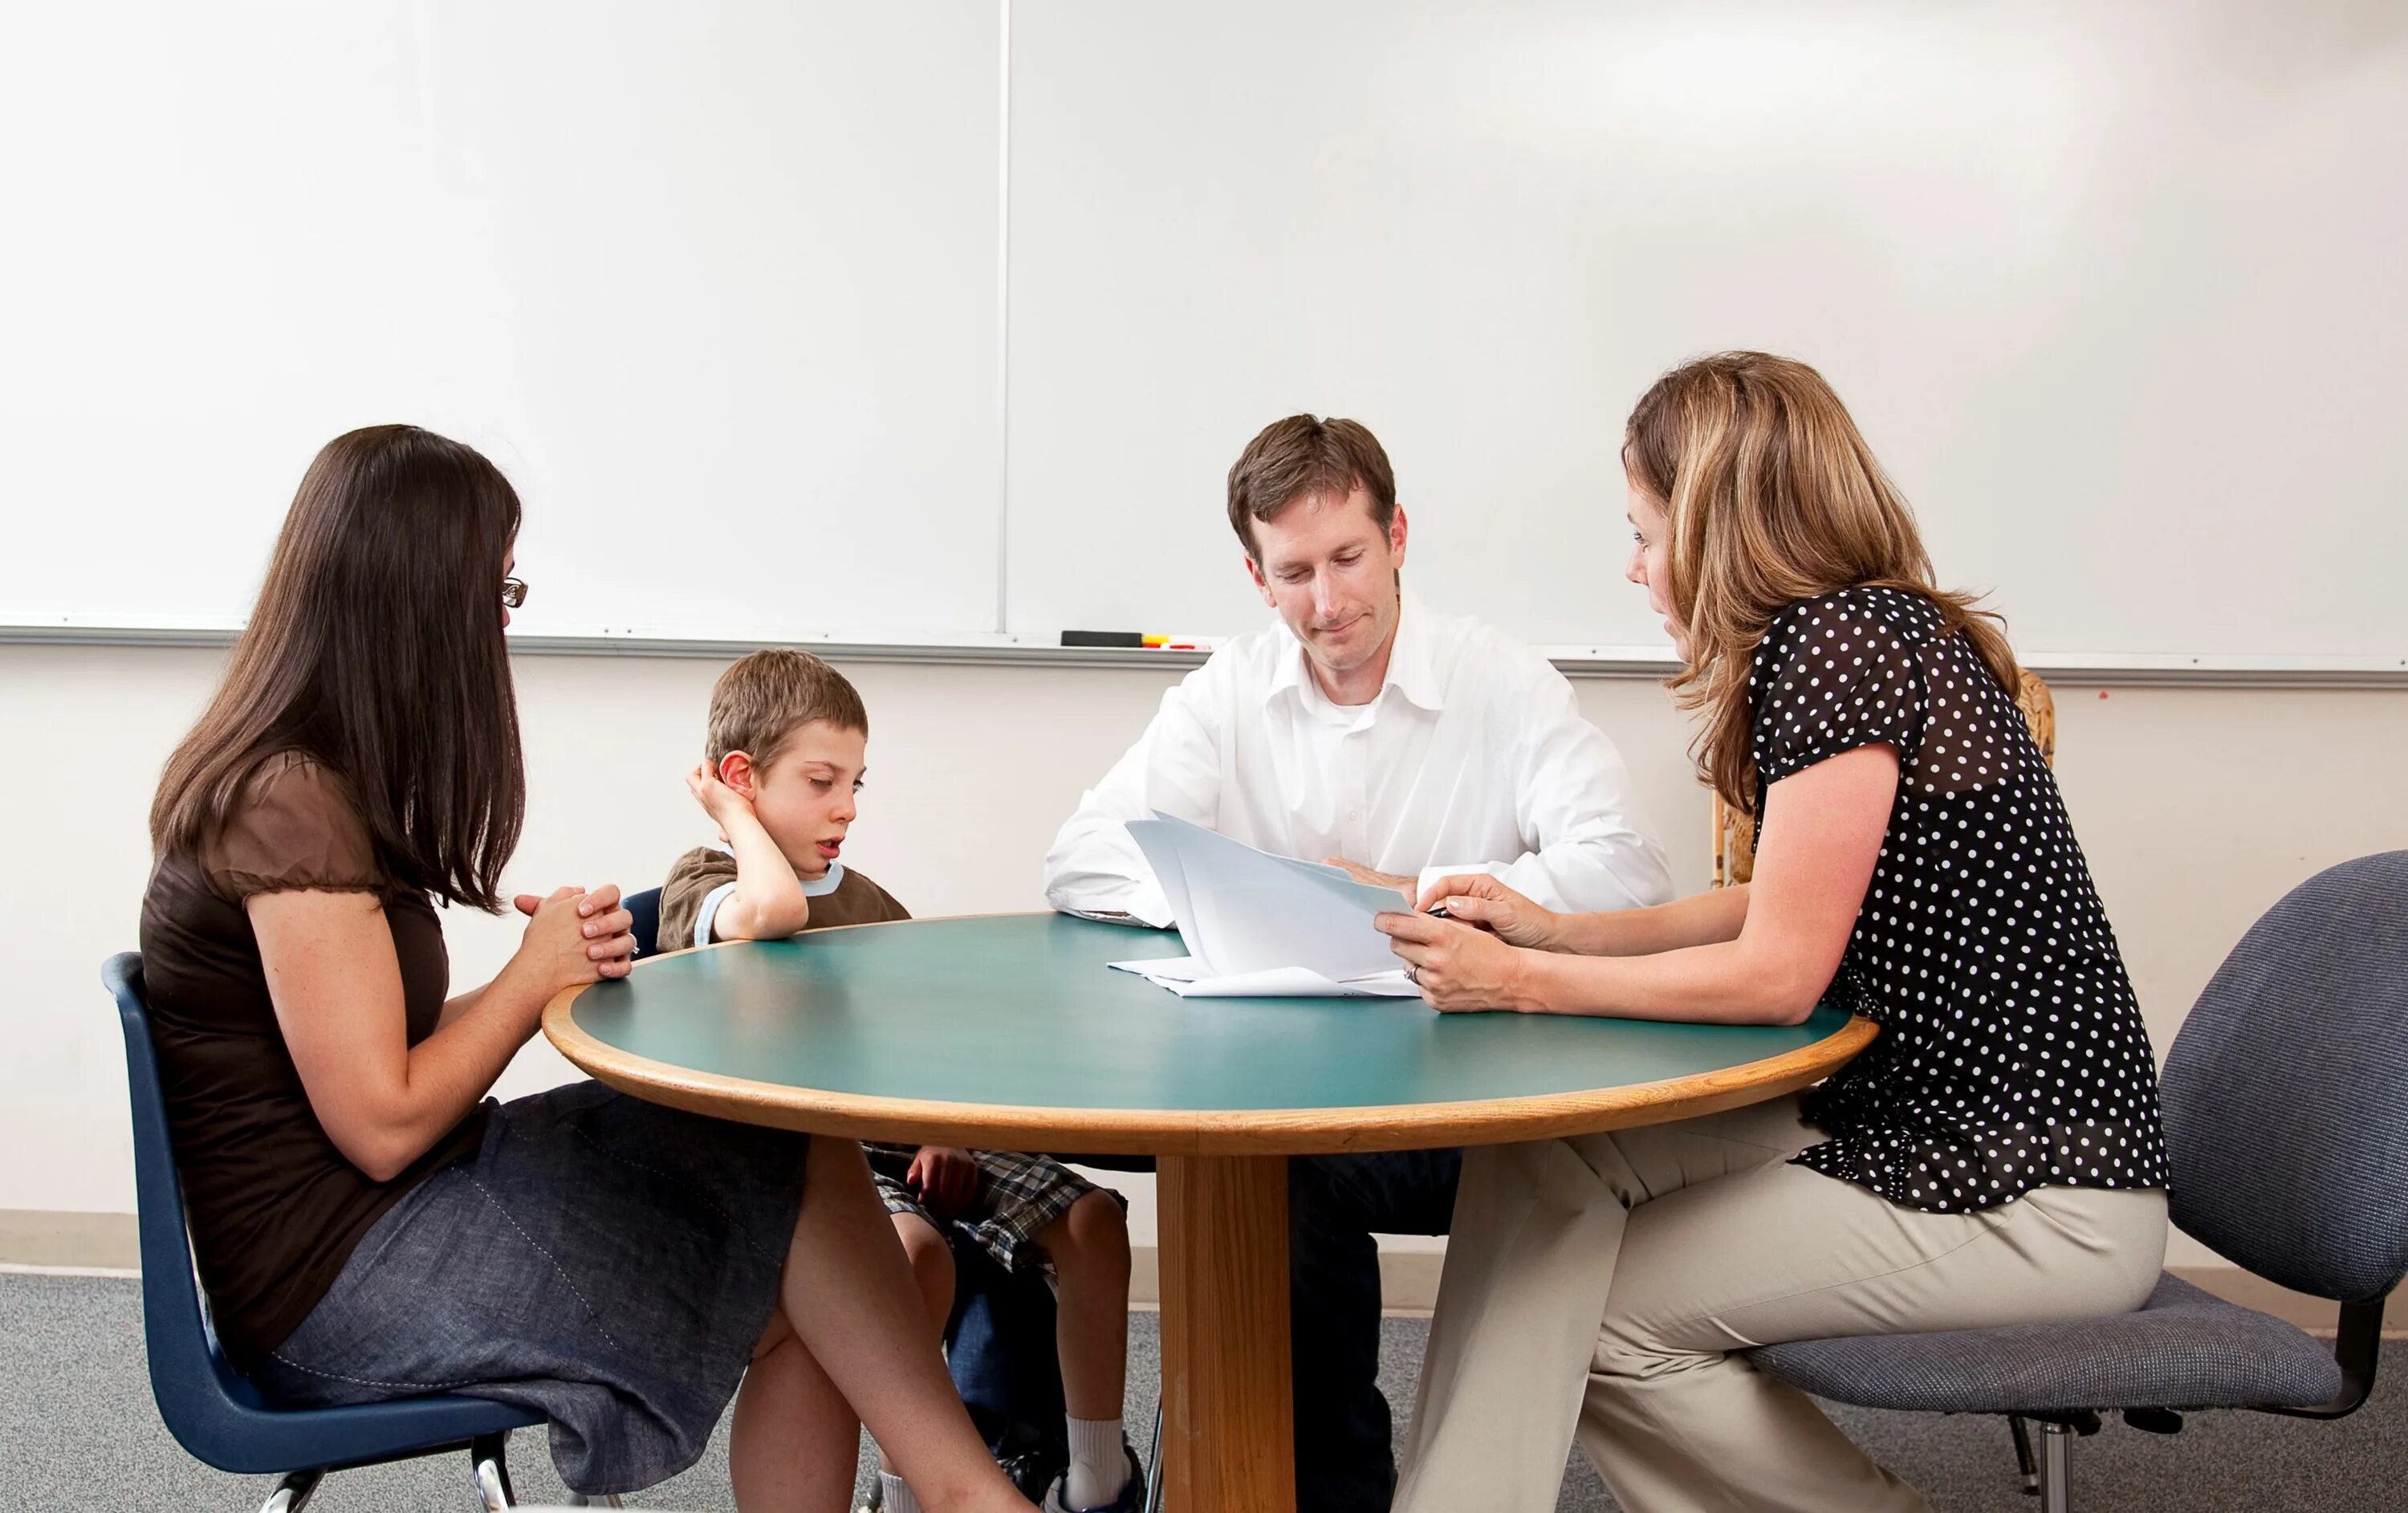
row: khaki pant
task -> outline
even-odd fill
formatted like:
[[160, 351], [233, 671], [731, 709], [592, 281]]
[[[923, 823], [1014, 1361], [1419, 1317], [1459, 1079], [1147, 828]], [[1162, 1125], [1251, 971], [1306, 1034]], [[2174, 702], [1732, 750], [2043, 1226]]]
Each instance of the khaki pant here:
[[1555, 1507], [1569, 1444], [1576, 1437], [1627, 1513], [1739, 1509], [1828, 1513], [1924, 1513], [1925, 1498], [1859, 1451], [1804, 1395], [1757, 1372], [1733, 1350], [1809, 1337], [1979, 1327], [2128, 1311], [2147, 1297], [2162, 1266], [2167, 1206], [2161, 1191], [2047, 1188], [1980, 1213], [1934, 1214], [1893, 1205], [1869, 1191], [1785, 1162], [1824, 1136], [1802, 1123], [1794, 1097], [1681, 1123], [1468, 1151], [1397, 1506], [1400, 1513], [1543, 1513]]

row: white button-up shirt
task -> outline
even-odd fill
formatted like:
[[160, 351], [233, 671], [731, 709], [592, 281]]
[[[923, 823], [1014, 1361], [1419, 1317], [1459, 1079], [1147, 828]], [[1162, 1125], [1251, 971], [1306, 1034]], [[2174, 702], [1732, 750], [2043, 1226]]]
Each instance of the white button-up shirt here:
[[1470, 618], [1432, 614], [1407, 593], [1379, 696], [1359, 707], [1331, 704], [1308, 668], [1303, 646], [1283, 623], [1229, 643], [1167, 693], [1149, 728], [1063, 824], [1044, 866], [1048, 901], [1072, 912], [1123, 912], [1157, 926], [1172, 922], [1167, 900], [1125, 824], [1161, 810], [1274, 853], [1313, 861], [1338, 855], [1383, 872], [1412, 877], [1432, 867], [1487, 872], [1554, 909], [1599, 910], [1665, 903], [1672, 891], [1664, 853], [1634, 810], [1625, 766], [1613, 744], [1581, 715], [1569, 681], [1538, 653]]

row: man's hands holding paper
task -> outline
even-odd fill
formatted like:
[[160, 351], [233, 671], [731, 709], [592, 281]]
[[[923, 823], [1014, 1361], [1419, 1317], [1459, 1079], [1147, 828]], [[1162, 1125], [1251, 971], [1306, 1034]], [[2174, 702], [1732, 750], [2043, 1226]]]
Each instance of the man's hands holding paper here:
[[1472, 875], [1447, 878], [1431, 885], [1419, 901], [1423, 909], [1443, 910], [1444, 919], [1426, 913], [1383, 913], [1374, 920], [1374, 926], [1392, 938], [1392, 950], [1404, 961], [1426, 1001], [1439, 1011], [1524, 1010], [1536, 1006], [1521, 990], [1526, 966], [1522, 949], [1552, 949], [1557, 922], [1555, 915], [1489, 876]]
[[1330, 856], [1323, 859], [1323, 864], [1339, 867], [1358, 882], [1373, 886], [1396, 889], [1410, 904], [1413, 900], [1416, 881], [1414, 878], [1383, 873], [1343, 857]]

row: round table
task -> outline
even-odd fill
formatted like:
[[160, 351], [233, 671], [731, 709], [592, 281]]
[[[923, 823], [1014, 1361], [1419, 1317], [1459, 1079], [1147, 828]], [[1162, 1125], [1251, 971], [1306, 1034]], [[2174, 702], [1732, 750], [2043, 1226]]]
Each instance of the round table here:
[[1176, 1513], [1293, 1513], [1285, 1159], [1292, 1154], [1509, 1142], [1670, 1120], [1771, 1098], [1820, 1080], [1871, 1040], [1872, 1024], [1822, 1009], [1797, 1027], [1712, 1026], [1512, 1014], [1435, 1015], [1418, 999], [1183, 999], [1106, 963], [1182, 955], [1177, 937], [1044, 914], [940, 919], [821, 930], [783, 941], [723, 945], [644, 960], [629, 977], [564, 992], [547, 1007], [543, 1028], [563, 1055], [600, 1080], [637, 1096], [723, 1118], [867, 1140], [1157, 1157], [1166, 1507]]

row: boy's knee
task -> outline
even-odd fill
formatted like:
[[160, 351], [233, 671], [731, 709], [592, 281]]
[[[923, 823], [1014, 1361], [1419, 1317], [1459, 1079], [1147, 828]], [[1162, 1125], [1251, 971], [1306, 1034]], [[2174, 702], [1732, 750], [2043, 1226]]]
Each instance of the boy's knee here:
[[1107, 1192], [1094, 1190], [1081, 1196], [1054, 1227], [1054, 1243], [1048, 1249], [1058, 1271], [1067, 1263], [1074, 1269], [1115, 1269], [1125, 1274], [1131, 1263], [1125, 1219], [1117, 1202]]
[[913, 1275], [925, 1291], [940, 1281], [948, 1293], [953, 1286], [954, 1263], [950, 1246], [944, 1236], [915, 1216], [904, 1215], [896, 1218], [896, 1227]]

